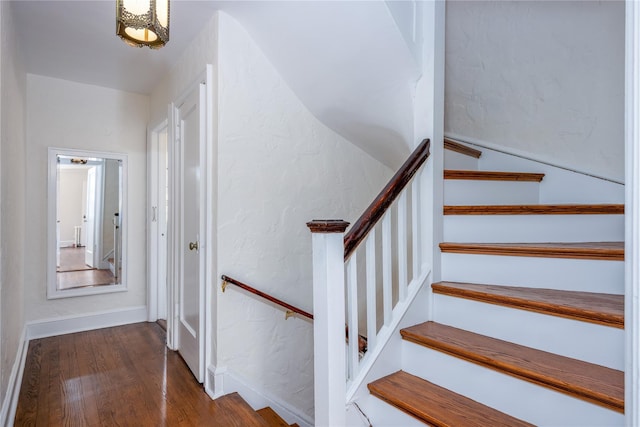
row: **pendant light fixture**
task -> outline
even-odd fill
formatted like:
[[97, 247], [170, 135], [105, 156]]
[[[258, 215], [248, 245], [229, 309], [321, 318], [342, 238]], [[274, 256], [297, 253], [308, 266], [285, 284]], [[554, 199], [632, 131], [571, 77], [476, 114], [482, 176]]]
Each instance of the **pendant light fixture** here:
[[153, 49], [158, 49], [164, 46], [169, 40], [169, 0], [116, 0], [116, 11], [117, 25], [116, 32], [119, 37], [128, 44], [132, 46], [139, 47], [147, 46]]

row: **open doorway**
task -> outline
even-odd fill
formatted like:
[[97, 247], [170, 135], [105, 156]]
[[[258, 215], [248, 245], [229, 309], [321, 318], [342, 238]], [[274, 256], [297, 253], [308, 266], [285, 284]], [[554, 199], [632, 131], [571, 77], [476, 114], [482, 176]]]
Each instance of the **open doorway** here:
[[158, 321], [166, 330], [168, 293], [167, 278], [167, 229], [169, 193], [168, 189], [169, 181], [168, 158], [168, 126], [166, 120], [149, 132], [150, 138], [148, 146], [149, 181], [148, 244], [148, 321]]

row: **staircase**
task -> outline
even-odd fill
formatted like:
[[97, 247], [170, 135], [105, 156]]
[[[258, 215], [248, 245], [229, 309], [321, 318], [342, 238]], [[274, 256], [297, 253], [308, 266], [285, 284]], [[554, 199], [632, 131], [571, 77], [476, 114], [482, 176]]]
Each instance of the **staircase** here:
[[254, 411], [248, 403], [237, 393], [231, 393], [216, 399], [216, 403], [225, 410], [211, 416], [215, 419], [215, 424], [221, 426], [264, 427], [298, 427], [298, 424], [289, 424], [276, 413], [271, 407], [267, 407]]
[[624, 425], [624, 215], [624, 205], [610, 202], [597, 204], [581, 201], [583, 188], [576, 191], [576, 199], [550, 203], [541, 197], [541, 185], [551, 186], [544, 174], [531, 171], [478, 170], [483, 153], [465, 145], [445, 140], [444, 241], [440, 245], [442, 256], [442, 282], [432, 284], [433, 302], [432, 320], [402, 329], [402, 370], [368, 383], [369, 393], [392, 406], [370, 413], [372, 425], [408, 425], [463, 426], [588, 425], [611, 426]]

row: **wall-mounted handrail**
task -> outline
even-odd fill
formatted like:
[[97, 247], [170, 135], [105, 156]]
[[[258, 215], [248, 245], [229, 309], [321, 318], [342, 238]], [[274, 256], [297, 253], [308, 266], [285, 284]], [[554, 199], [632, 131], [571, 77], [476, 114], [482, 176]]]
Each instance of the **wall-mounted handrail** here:
[[429, 156], [430, 152], [430, 139], [424, 139], [418, 146], [375, 199], [354, 224], [344, 237], [344, 257], [345, 261], [351, 256], [354, 251], [387, 210], [410, 181], [414, 175]]
[[287, 303], [250, 286], [235, 279], [229, 277], [225, 275], [222, 275], [221, 278], [223, 282], [222, 287], [223, 293], [226, 287], [226, 284], [232, 284], [241, 288], [251, 293], [259, 296], [273, 303], [281, 306], [285, 308], [290, 312], [296, 313], [303, 316], [313, 320], [313, 315], [301, 309]]
[[[307, 312], [274, 297], [237, 280], [225, 275], [221, 275], [222, 282], [222, 291], [224, 292], [228, 284], [232, 284], [241, 288], [251, 293], [259, 296], [273, 303], [281, 306], [287, 309], [286, 318], [287, 319], [297, 313], [312, 320], [314, 319], [313, 314]], [[358, 349], [363, 355], [367, 350], [367, 338], [361, 335], [358, 335]], [[345, 334], [348, 342], [349, 333], [347, 325], [345, 328]]]

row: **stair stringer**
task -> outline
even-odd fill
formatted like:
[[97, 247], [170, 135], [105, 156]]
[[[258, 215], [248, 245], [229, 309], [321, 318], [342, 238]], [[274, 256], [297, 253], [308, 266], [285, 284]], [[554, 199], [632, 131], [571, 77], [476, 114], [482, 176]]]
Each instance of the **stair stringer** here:
[[378, 378], [385, 376], [402, 369], [401, 361], [402, 341], [400, 330], [409, 326], [429, 320], [430, 314], [425, 308], [430, 306], [432, 295], [431, 287], [432, 279], [431, 271], [427, 270], [414, 294], [409, 296], [407, 305], [403, 313], [398, 315], [399, 319], [394, 328], [388, 331], [389, 339], [380, 349], [378, 353], [372, 355], [372, 359], [370, 365], [365, 365], [354, 383], [348, 386], [347, 393], [347, 414], [350, 421], [347, 425], [368, 425], [362, 422], [363, 418], [354, 404], [355, 403], [369, 419], [373, 425], [387, 425], [383, 421], [390, 413], [404, 420], [402, 424], [397, 424], [400, 419], [395, 419], [396, 425], [414, 425], [408, 421], [414, 421], [419, 425], [423, 425], [411, 417], [390, 407], [385, 403], [370, 395], [367, 384]]

